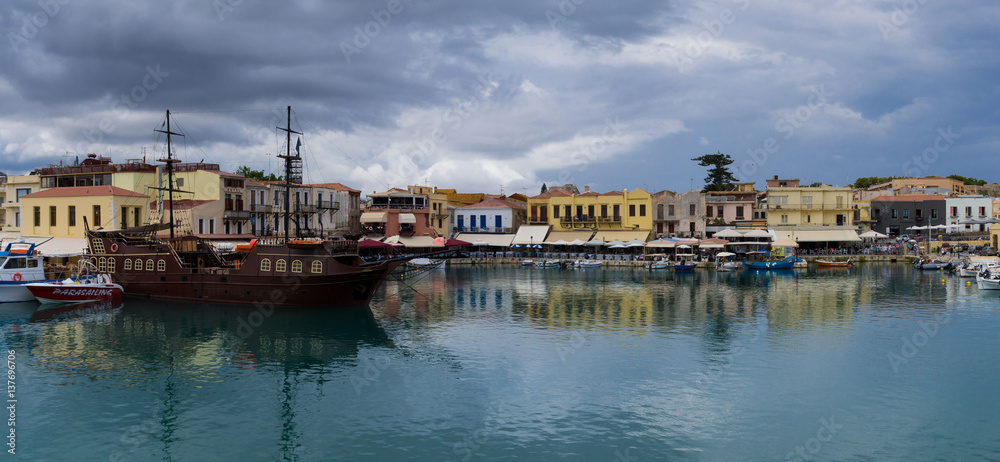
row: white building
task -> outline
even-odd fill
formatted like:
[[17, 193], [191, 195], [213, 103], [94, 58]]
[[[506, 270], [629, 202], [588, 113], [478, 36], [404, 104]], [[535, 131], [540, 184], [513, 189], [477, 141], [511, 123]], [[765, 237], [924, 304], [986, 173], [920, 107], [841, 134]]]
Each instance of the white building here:
[[945, 198], [946, 212], [946, 224], [950, 226], [948, 232], [985, 232], [989, 230], [988, 224], [981, 223], [991, 219], [993, 208], [993, 199], [990, 197], [974, 195], [959, 195]]
[[501, 199], [489, 199], [479, 203], [457, 208], [455, 212], [456, 218], [456, 227], [458, 232], [499, 233], [512, 233], [525, 222], [526, 209]]

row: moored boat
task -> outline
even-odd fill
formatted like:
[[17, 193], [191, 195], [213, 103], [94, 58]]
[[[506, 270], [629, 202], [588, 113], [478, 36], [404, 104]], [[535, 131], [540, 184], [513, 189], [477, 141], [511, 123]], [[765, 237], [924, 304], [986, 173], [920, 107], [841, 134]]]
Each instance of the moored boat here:
[[588, 260], [575, 260], [574, 266], [578, 268], [597, 268], [602, 266], [601, 261], [595, 260]]
[[851, 260], [841, 261], [823, 260], [817, 259], [816, 261], [817, 267], [822, 268], [849, 268], [852, 264]]
[[559, 260], [551, 259], [542, 260], [542, 261], [536, 264], [538, 265], [536, 266], [549, 268], [553, 267], [557, 267], [561, 266]]
[[1000, 290], [1000, 271], [995, 268], [987, 268], [976, 274], [976, 280], [978, 289], [983, 290]]
[[692, 272], [695, 268], [696, 264], [692, 261], [681, 260], [681, 261], [673, 265], [674, 271], [677, 272]]
[[792, 269], [797, 261], [801, 261], [798, 257], [792, 256], [788, 256], [782, 259], [776, 259], [772, 258], [769, 252], [747, 252], [747, 260], [743, 261], [743, 266], [745, 269], [758, 270], [777, 270]]
[[520, 261], [520, 265], [523, 267], [527, 267], [534, 266], [535, 262], [531, 259], [525, 259]]
[[38, 301], [44, 304], [75, 303], [81, 303], [122, 298], [124, 292], [121, 285], [113, 283], [109, 274], [100, 274], [76, 279], [68, 279], [52, 282], [30, 283], [25, 286]]
[[27, 284], [37, 282], [53, 282], [45, 279], [42, 257], [38, 255], [35, 249], [35, 244], [31, 243], [16, 242], [7, 244], [4, 251], [0, 252], [0, 303], [30, 301], [34, 301], [36, 297], [26, 288]]
[[715, 267], [717, 272], [730, 272], [739, 268], [739, 264], [734, 260], [735, 254], [730, 252], [721, 252], [716, 255]]
[[662, 260], [655, 260], [657, 261], [652, 261], [646, 264], [646, 269], [652, 270], [667, 269], [671, 266], [668, 261]]
[[406, 262], [406, 265], [413, 268], [419, 268], [430, 269], [443, 268], [445, 260], [441, 259], [433, 259], [422, 257], [412, 259]]
[[934, 260], [927, 258], [919, 258], [914, 263], [914, 267], [920, 270], [941, 270], [948, 269], [952, 267], [952, 263], [938, 260]]

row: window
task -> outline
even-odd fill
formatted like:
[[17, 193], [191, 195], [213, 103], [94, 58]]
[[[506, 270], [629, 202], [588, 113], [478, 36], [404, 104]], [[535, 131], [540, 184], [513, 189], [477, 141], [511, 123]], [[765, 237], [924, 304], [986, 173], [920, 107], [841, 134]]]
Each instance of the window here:
[[140, 226], [141, 223], [140, 218], [140, 210], [142, 210], [138, 207], [133, 208], [133, 215], [134, 217], [133, 222], [134, 226]]
[[107, 268], [107, 272], [112, 273], [116, 272], [116, 258], [112, 257], [108, 257]]
[[98, 268], [100, 272], [105, 273], [103, 272], [107, 272], [107, 261], [108, 259], [104, 257], [100, 257], [99, 260]]
[[556, 219], [560, 218], [560, 211], [558, 206], [553, 206], [553, 218], [557, 218]]
[[34, 208], [33, 206], [33, 212], [34, 226], [39, 227], [41, 226], [40, 212], [40, 208], [39, 206], [35, 206]]
[[177, 187], [183, 187], [184, 185], [184, 178], [176, 178], [176, 181]]
[[208, 228], [208, 233], [210, 234], [214, 234], [215, 230], [215, 220], [216, 219], [212, 218], [208, 220], [209, 227]]
[[126, 206], [122, 206], [124, 207], [121, 207], [121, 229], [125, 229], [128, 228], [128, 209]]
[[669, 204], [668, 207], [668, 215], [670, 216], [674, 216], [675, 214], [675, 205], [671, 204]]
[[601, 205], [601, 216], [605, 218], [607, 217], [607, 205]]
[[157, 262], [157, 271], [162, 272], [166, 270], [166, 264], [164, 259], [158, 259]]
[[93, 227], [97, 228], [101, 227], [102, 223], [101, 218], [101, 209], [100, 205], [93, 205]]
[[132, 270], [132, 261], [129, 257], [124, 260], [124, 265], [123, 270], [128, 271]]
[[204, 234], [204, 220], [203, 218], [199, 218], [198, 221], [198, 233], [200, 234]]
[[781, 216], [780, 222], [783, 224], [787, 224], [788, 222], [788, 215], [781, 215]]
[[902, 212], [902, 218], [907, 219], [909, 218], [909, 209], [903, 209]]
[[260, 271], [263, 272], [269, 272], [271, 269], [271, 260], [266, 258], [261, 260], [260, 265]]
[[811, 215], [809, 214], [807, 214], [807, 223], [811, 223]]
[[636, 209], [635, 204], [630, 204], [629, 207], [629, 216], [632, 217], [636, 216]]
[[576, 209], [576, 215], [578, 218], [582, 216], [583, 216], [583, 207], [582, 205], [578, 205]]
[[937, 209], [932, 209], [930, 210], [931, 214], [931, 218], [938, 218], [938, 216]]
[[722, 218], [724, 217], [724, 210], [723, 206], [717, 206], [717, 217]]
[[154, 269], [154, 262], [151, 258], [146, 260], [145, 269], [147, 271], [153, 271]]
[[570, 205], [565, 205], [564, 208], [564, 216], [569, 217], [571, 217], [572, 216], [571, 207]]
[[591, 218], [595, 216], [595, 206], [593, 205], [589, 205], [588, 208], [588, 216], [591, 217]]
[[689, 205], [689, 215], [696, 215], [696, 204], [692, 203], [690, 204]]
[[316, 260], [312, 262], [311, 267], [311, 272], [314, 273], [318, 274], [323, 272], [323, 265], [322, 261], [318, 260]]
[[707, 207], [706, 212], [706, 216], [709, 217], [713, 217], [713, 210], [715, 210], [711, 207]]
[[15, 226], [19, 228], [21, 227], [21, 216], [20, 212], [15, 212]]
[[891, 218], [895, 219], [898, 218], [898, 214], [897, 209], [892, 209], [891, 212]]
[[143, 269], [143, 264], [142, 259], [137, 258], [136, 260], [135, 258], [134, 270], [139, 271]]
[[812, 209], [813, 201], [813, 197], [811, 196], [803, 196], [802, 199], [802, 205], [804, 209]]
[[50, 206], [49, 209], [50, 214], [49, 219], [49, 226], [56, 226], [57, 224], [56, 210], [56, 206]]
[[620, 215], [620, 205], [616, 205], [613, 205], [613, 214], [615, 220], [619, 219]]
[[967, 206], [965, 212], [966, 212], [966, 216], [971, 216], [972, 214], [972, 208], [971, 206]]
[[31, 188], [16, 188], [15, 193], [16, 191], [16, 202], [20, 203], [20, 198], [23, 196], [31, 193]]
[[916, 220], [921, 220], [922, 216], [922, 209], [918, 209], [915, 209], [915, 216]]
[[278, 272], [285, 272], [287, 268], [286, 267], [287, 265], [286, 260], [282, 259], [277, 259], [275, 265], [275, 271]]
[[645, 217], [646, 215], [646, 205], [644, 204], [640, 204], [639, 207], [639, 216], [641, 217]]
[[986, 214], [986, 208], [984, 207], [979, 207], [979, 215], [981, 216], [985, 216]]
[[739, 219], [743, 219], [745, 218], [744, 211], [744, 206], [737, 206], [736, 209], [736, 218]]
[[72, 205], [71, 204], [68, 208], [68, 224], [71, 228], [72, 227], [76, 226], [76, 207]]
[[291, 271], [294, 273], [301, 273], [303, 268], [303, 265], [301, 260], [293, 260], [292, 263], [291, 267]]
[[956, 206], [952, 206], [951, 208], [950, 206], [950, 215], [953, 217], [957, 217], [958, 215], [958, 209]]

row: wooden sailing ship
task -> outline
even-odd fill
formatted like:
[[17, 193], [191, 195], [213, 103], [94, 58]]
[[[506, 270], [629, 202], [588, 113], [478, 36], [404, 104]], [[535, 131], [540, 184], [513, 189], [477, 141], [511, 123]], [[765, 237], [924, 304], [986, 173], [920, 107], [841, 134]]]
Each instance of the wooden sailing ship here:
[[[275, 306], [366, 306], [384, 279], [409, 257], [367, 263], [358, 254], [357, 241], [308, 239], [288, 235], [289, 183], [285, 188], [285, 237], [261, 238], [221, 255], [211, 243], [192, 236], [175, 235], [173, 223], [173, 195], [184, 192], [174, 188], [173, 165], [177, 161], [171, 154], [171, 136], [181, 135], [170, 131], [170, 114], [168, 109], [165, 132], [167, 141], [166, 169], [168, 178], [167, 187], [162, 189], [169, 194], [169, 218], [166, 223], [119, 230], [86, 230], [90, 252], [88, 256], [101, 272], [110, 274], [115, 282], [122, 286], [126, 294], [168, 299], [234, 303], [249, 303], [264, 307]], [[289, 181], [290, 164], [299, 154], [291, 155], [290, 143], [291, 127], [291, 107], [288, 107], [288, 127], [280, 129], [288, 133], [287, 152], [282, 157], [286, 164], [285, 182]], [[157, 238], [157, 232], [170, 229], [170, 238]]]

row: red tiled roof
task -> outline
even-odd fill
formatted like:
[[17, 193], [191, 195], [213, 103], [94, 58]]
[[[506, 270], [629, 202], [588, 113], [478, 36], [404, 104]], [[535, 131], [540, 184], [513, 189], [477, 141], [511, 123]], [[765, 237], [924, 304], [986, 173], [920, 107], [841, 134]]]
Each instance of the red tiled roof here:
[[[173, 204], [173, 211], [192, 209], [207, 204], [212, 203], [217, 201], [209, 200], [175, 200]], [[164, 199], [163, 204], [164, 210], [169, 210], [170, 206], [168, 201]], [[150, 202], [150, 210], [156, 210], [156, 202]]]
[[22, 198], [70, 197], [71, 196], [113, 196], [136, 197], [143, 197], [148, 198], [149, 196], [122, 188], [108, 185], [100, 186], [87, 186], [65, 187], [54, 188], [22, 196]]
[[576, 195], [579, 196], [600, 196], [601, 194], [594, 191], [589, 191]]
[[937, 200], [945, 200], [944, 196], [938, 195], [911, 194], [909, 195], [887, 196], [879, 196], [873, 199], [872, 202], [915, 202]]
[[599, 194], [602, 196], [614, 196], [623, 195], [625, 194], [621, 191], [610, 191], [605, 193]]
[[487, 209], [508, 208], [518, 210], [524, 210], [526, 209], [501, 199], [489, 199], [479, 203], [457, 208], [462, 210], [467, 209]]
[[331, 189], [348, 192], [355, 193], [360, 193], [361, 191], [349, 187], [340, 183], [323, 183], [321, 184], [311, 184], [305, 186], [310, 186]]
[[219, 170], [209, 170], [205, 169], [207, 170], [202, 170], [202, 171], [210, 173], [219, 175], [219, 176], [235, 178], [245, 178], [245, 176], [238, 174], [223, 171]]

